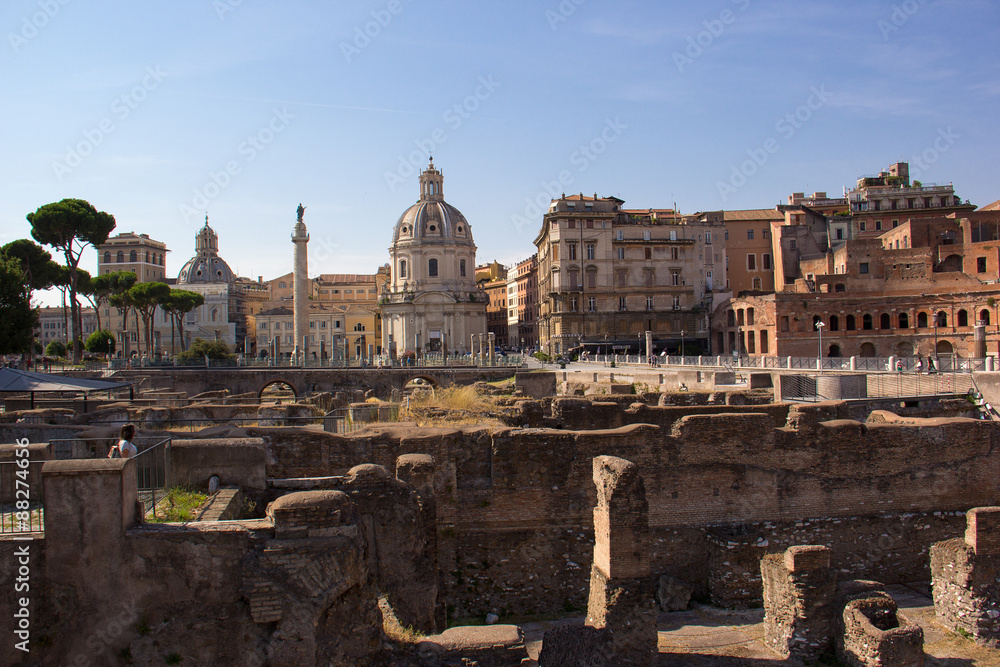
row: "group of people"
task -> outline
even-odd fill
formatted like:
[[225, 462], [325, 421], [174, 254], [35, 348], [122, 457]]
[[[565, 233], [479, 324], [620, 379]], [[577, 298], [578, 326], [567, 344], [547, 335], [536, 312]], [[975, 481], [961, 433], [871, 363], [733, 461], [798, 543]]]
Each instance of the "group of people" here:
[[[913, 368], [918, 374], [923, 372], [925, 365], [922, 357], [917, 356], [916, 361], [913, 366]], [[929, 356], [926, 359], [926, 368], [928, 373], [935, 373], [937, 370], [935, 366], [933, 357]], [[901, 359], [896, 360], [896, 370], [900, 372], [906, 370], [904, 361]]]

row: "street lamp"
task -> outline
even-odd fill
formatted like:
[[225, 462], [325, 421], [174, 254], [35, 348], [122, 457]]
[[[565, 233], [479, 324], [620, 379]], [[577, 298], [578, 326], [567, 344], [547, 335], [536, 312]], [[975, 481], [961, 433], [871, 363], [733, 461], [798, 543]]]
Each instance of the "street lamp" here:
[[822, 320], [818, 320], [815, 325], [815, 327], [818, 333], [818, 348], [817, 363], [819, 371], [821, 374], [823, 369], [822, 364], [822, 330], [825, 325]]
[[680, 349], [681, 363], [683, 366], [684, 362], [684, 341], [686, 332], [683, 328], [680, 333], [681, 333], [681, 351]]
[[934, 332], [934, 355], [935, 367], [939, 369], [940, 365], [938, 355], [938, 334], [937, 330], [939, 322], [939, 313], [932, 312], [932, 317]]

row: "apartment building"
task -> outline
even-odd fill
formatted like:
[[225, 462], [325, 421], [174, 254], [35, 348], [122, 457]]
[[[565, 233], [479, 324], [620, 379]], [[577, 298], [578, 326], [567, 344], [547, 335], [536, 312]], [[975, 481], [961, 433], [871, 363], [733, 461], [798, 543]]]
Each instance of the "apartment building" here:
[[580, 194], [553, 200], [534, 243], [537, 248], [539, 304], [538, 329], [539, 345], [544, 352], [554, 355], [581, 348], [595, 351], [616, 348], [641, 349], [645, 331], [652, 331], [656, 350], [678, 350], [685, 336], [691, 350], [708, 347], [708, 315], [725, 255], [724, 227], [717, 221], [685, 220], [671, 209], [623, 209], [624, 200], [613, 197], [590, 197]]

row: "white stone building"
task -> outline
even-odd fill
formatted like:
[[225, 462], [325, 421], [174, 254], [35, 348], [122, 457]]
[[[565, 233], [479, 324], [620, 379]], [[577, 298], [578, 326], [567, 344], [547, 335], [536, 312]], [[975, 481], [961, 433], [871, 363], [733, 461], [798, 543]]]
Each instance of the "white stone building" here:
[[460, 211], [443, 199], [443, 174], [431, 163], [420, 175], [420, 199], [402, 214], [395, 225], [390, 253], [391, 276], [387, 289], [380, 300], [382, 319], [382, 346], [394, 357], [407, 351], [438, 354], [464, 353], [470, 350], [470, 336], [486, 333], [486, 298], [477, 288], [475, 277], [476, 249], [469, 223]]

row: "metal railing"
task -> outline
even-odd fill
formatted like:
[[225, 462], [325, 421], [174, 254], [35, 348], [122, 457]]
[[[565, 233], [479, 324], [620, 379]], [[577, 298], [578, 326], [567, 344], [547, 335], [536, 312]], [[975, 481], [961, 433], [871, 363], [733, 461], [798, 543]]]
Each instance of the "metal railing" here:
[[366, 404], [331, 411], [323, 417], [325, 431], [343, 434], [351, 433], [373, 424], [396, 423], [404, 409], [400, 403], [366, 403]]
[[930, 374], [937, 373], [967, 373], [985, 371], [987, 367], [987, 359], [981, 359], [941, 356], [934, 360], [934, 368], [922, 364], [918, 369], [918, 357], [877, 358], [873, 357], [853, 357], [855, 367], [851, 369], [852, 357], [800, 357], [745, 355], [737, 357], [729, 355], [717, 356], [657, 356], [650, 359], [640, 355], [591, 355], [578, 361], [608, 366], [612, 361], [618, 366], [689, 366], [700, 367], [791, 370], [826, 370], [860, 372], [871, 371], [893, 372], [900, 371]]
[[155, 517], [157, 499], [163, 500], [167, 493], [167, 486], [170, 475], [170, 453], [171, 437], [166, 437], [140, 450], [134, 458], [136, 467], [137, 491], [137, 498], [143, 505], [144, 514], [152, 510]]
[[120, 370], [133, 370], [163, 368], [259, 368], [354, 369], [447, 367], [468, 368], [519, 367], [524, 364], [524, 356], [519, 354], [498, 354], [495, 363], [490, 364], [488, 360], [481, 362], [477, 357], [473, 358], [468, 355], [450, 355], [446, 358], [433, 354], [406, 361], [400, 359], [379, 361], [375, 359], [362, 360], [352, 359], [346, 362], [342, 359], [308, 359], [304, 361], [296, 361], [290, 358], [272, 359], [249, 358], [243, 357], [224, 360], [204, 360], [200, 359], [184, 361], [172, 359], [168, 361], [142, 360], [129, 362], [125, 360], [115, 359], [110, 362], [87, 362], [85, 369], [101, 372], [106, 378]]
[[0, 462], [0, 534], [36, 533], [44, 531], [44, 505], [42, 487], [41, 469], [46, 461], [30, 461], [26, 459], [19, 459], [15, 461]]
[[[135, 459], [138, 498], [143, 504], [145, 512], [154, 509], [154, 505], [166, 495], [166, 489], [170, 474], [170, 446], [172, 438], [168, 436], [137, 436], [131, 440], [138, 450]], [[53, 460], [75, 459], [89, 459], [106, 457], [111, 448], [116, 445], [119, 440], [115, 437], [107, 438], [84, 438], [50, 439]]]

